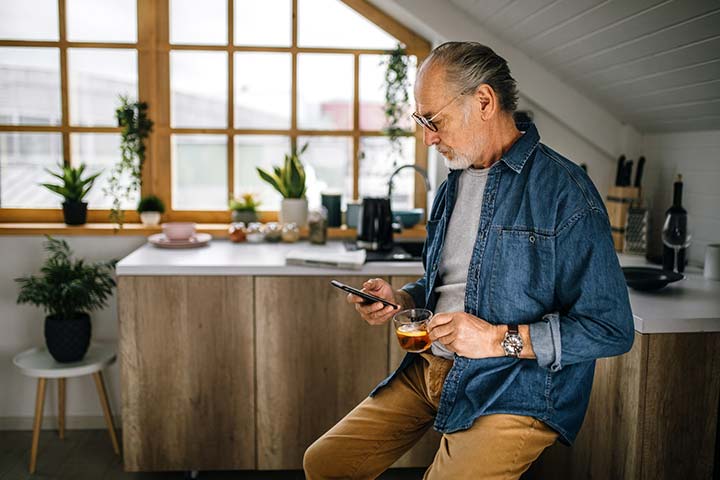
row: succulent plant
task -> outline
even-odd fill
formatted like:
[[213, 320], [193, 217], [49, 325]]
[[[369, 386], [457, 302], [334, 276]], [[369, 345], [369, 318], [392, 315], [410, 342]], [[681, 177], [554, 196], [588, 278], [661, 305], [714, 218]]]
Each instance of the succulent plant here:
[[307, 143], [298, 150], [293, 148], [290, 154], [285, 155], [284, 165], [280, 167], [277, 166], [273, 167], [273, 172], [268, 172], [258, 167], [257, 170], [261, 178], [268, 183], [274, 188], [285, 198], [304, 198], [306, 190], [306, 177], [303, 165], [299, 157], [306, 151], [308, 145]]
[[239, 197], [235, 198], [231, 198], [229, 202], [229, 209], [235, 211], [246, 211], [255, 212], [261, 203], [257, 198], [257, 196], [253, 193], [244, 193]]
[[81, 202], [93, 186], [95, 180], [100, 174], [99, 172], [83, 179], [83, 174], [86, 166], [83, 164], [76, 168], [62, 165], [59, 165], [60, 172], [58, 173], [45, 169], [50, 175], [59, 179], [62, 183], [58, 185], [45, 183], [41, 185], [64, 197], [67, 202]]

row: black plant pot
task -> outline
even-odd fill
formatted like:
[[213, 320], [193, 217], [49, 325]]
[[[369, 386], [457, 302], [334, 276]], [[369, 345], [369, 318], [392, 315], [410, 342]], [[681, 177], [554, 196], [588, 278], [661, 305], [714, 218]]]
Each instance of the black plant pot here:
[[56, 361], [64, 363], [80, 361], [85, 355], [89, 346], [91, 334], [91, 327], [90, 316], [86, 313], [78, 313], [75, 317], [68, 319], [55, 315], [50, 315], [46, 317], [44, 331], [46, 343], [49, 352]]
[[62, 204], [63, 208], [64, 220], [67, 225], [82, 225], [86, 223], [87, 213], [87, 202], [67, 202], [67, 201]]

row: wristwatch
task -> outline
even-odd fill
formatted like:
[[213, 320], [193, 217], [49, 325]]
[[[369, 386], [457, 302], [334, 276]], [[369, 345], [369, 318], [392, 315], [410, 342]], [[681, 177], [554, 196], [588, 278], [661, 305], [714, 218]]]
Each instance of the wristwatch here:
[[508, 329], [501, 344], [506, 356], [518, 358], [523, 348], [523, 341], [519, 333], [518, 326], [516, 325], [508, 325]]

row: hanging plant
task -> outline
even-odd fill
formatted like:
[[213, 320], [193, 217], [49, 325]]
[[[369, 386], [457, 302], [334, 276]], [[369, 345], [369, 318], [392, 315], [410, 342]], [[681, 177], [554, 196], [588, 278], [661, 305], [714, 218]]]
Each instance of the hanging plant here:
[[[146, 153], [145, 142], [152, 130], [153, 122], [148, 118], [147, 113], [148, 106], [146, 102], [130, 102], [127, 96], [120, 96], [121, 105], [117, 108], [115, 114], [119, 125], [122, 129], [121, 150], [121, 160], [115, 164], [106, 187], [104, 193], [112, 198], [112, 205], [109, 217], [111, 222], [116, 223], [122, 228], [124, 217], [124, 212], [121, 208], [122, 200], [129, 200], [134, 192], [140, 192], [142, 181], [141, 175]], [[129, 176], [129, 184], [124, 186], [120, 183], [124, 176]]]
[[406, 115], [409, 102], [409, 88], [408, 71], [409, 57], [400, 43], [381, 64], [386, 67], [385, 74], [385, 114], [387, 122], [384, 132], [389, 138], [393, 154], [393, 166], [397, 164], [397, 159], [402, 157], [402, 147], [401, 138], [411, 132], [401, 127], [401, 122]]

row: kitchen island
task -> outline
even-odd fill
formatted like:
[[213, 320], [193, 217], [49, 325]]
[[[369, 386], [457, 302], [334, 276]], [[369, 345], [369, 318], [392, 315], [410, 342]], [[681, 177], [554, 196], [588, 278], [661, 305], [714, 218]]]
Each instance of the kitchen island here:
[[[357, 270], [285, 266], [285, 254], [292, 249], [311, 247], [307, 244], [236, 244], [214, 239], [208, 247], [186, 250], [163, 250], [144, 244], [117, 265], [125, 468], [130, 471], [241, 469], [300, 469], [305, 448], [353, 407], [398, 364], [403, 355], [389, 327], [371, 327], [360, 320], [339, 291], [329, 286], [331, 277], [356, 286], [369, 277], [383, 277], [397, 288], [419, 277], [424, 270], [419, 262], [369, 262]], [[720, 282], [707, 281], [696, 273], [654, 295], [631, 291], [636, 333], [635, 347], [625, 356], [599, 360], [588, 417], [573, 449], [558, 445], [548, 450], [528, 474], [528, 478], [662, 478], [662, 470], [697, 473], [696, 479], [712, 469], [720, 383]], [[431, 430], [423, 441], [399, 461], [396, 466], [422, 466], [431, 462], [439, 436]], [[339, 241], [312, 248], [332, 254], [344, 249]], [[621, 256], [622, 264], [638, 264], [638, 260]]]

